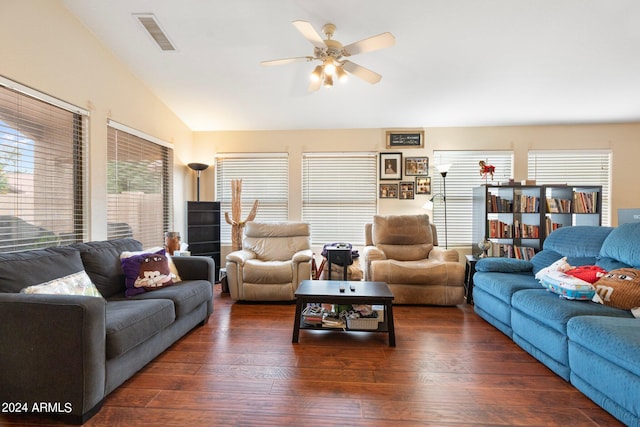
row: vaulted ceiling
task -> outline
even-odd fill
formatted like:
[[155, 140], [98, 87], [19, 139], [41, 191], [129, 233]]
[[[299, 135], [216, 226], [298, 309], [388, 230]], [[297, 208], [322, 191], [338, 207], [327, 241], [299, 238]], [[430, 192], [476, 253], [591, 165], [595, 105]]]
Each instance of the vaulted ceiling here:
[[[219, 0], [62, 0], [63, 4], [140, 79], [193, 130], [238, 130], [468, 126], [640, 121], [640, 3], [636, 0]], [[397, 43], [389, 48], [354, 56], [349, 59], [384, 76], [380, 82], [372, 85], [351, 75], [346, 83], [308, 93], [309, 76], [317, 62], [300, 62], [273, 67], [260, 66], [262, 60], [312, 55], [314, 47], [291, 25], [293, 20], [308, 20], [322, 36], [321, 27], [328, 22], [337, 26], [334, 38], [345, 45], [383, 32], [392, 32]], [[176, 50], [162, 52], [133, 14], [153, 14]]]

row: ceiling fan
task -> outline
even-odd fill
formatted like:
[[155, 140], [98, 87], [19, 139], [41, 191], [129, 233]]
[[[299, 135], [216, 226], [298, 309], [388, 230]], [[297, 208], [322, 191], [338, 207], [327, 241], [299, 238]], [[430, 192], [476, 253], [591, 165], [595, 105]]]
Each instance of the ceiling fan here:
[[311, 75], [311, 82], [309, 86], [309, 92], [317, 91], [324, 83], [324, 87], [331, 87], [335, 79], [344, 80], [348, 74], [352, 74], [372, 84], [378, 83], [381, 79], [381, 75], [344, 58], [358, 54], [386, 48], [395, 44], [395, 38], [391, 33], [387, 32], [358, 41], [344, 46], [332, 37], [337, 26], [330, 23], [323, 25], [322, 30], [326, 37], [324, 41], [308, 21], [297, 20], [292, 23], [296, 28], [314, 47], [313, 56], [304, 56], [264, 61], [260, 63], [265, 66], [279, 65], [302, 61], [310, 62], [316, 60], [323, 63], [315, 67]]

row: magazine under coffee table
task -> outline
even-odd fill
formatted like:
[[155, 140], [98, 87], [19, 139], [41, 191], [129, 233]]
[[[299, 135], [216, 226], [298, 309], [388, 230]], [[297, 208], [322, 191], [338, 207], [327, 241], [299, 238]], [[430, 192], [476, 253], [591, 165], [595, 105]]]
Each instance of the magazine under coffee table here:
[[[327, 329], [320, 326], [309, 325], [303, 322], [302, 315], [303, 309], [310, 303], [321, 303], [347, 305], [352, 304], [361, 304], [380, 305], [384, 306], [383, 322], [379, 322], [377, 329], [344, 329], [350, 330], [388, 333], [389, 346], [395, 347], [395, 334], [392, 303], [394, 296], [385, 282], [347, 281], [303, 280], [295, 293], [296, 299], [296, 307], [292, 343], [298, 343], [300, 329]], [[339, 291], [342, 284], [344, 291]]]

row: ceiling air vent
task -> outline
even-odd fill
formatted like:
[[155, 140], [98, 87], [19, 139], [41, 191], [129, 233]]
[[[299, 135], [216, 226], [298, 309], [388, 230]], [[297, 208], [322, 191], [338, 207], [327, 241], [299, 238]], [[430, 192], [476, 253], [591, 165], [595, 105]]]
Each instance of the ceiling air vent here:
[[163, 51], [175, 51], [176, 49], [164, 32], [160, 26], [156, 18], [153, 14], [134, 14], [134, 16], [143, 26], [151, 37]]

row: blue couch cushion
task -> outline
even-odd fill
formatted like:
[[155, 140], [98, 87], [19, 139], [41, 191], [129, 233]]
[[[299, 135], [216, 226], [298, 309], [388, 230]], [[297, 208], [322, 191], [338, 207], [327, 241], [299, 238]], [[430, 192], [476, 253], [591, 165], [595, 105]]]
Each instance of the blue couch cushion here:
[[525, 260], [510, 258], [490, 257], [488, 258], [483, 258], [478, 261], [475, 266], [475, 271], [490, 272], [518, 273], [523, 272], [532, 272], [533, 266], [531, 262]]
[[157, 299], [140, 301], [112, 299], [108, 301], [106, 309], [106, 355], [108, 360], [120, 356], [163, 330], [175, 321], [174, 305], [170, 299]]
[[[598, 355], [635, 374], [640, 376], [640, 319], [633, 319], [599, 316], [580, 316], [571, 319], [566, 326], [569, 339]], [[599, 376], [600, 372], [595, 371], [593, 376]]]
[[558, 260], [566, 256], [569, 264], [573, 266], [592, 265], [596, 264], [603, 243], [607, 237], [612, 231], [613, 227], [587, 226], [567, 226], [554, 230], [544, 241], [543, 246], [543, 250], [539, 252], [531, 259], [534, 274]]
[[599, 254], [600, 258], [610, 258], [626, 264], [635, 268], [640, 268], [640, 245], [637, 243], [640, 242], [640, 223], [628, 223], [619, 226], [610, 233], [603, 243]]
[[512, 295], [516, 292], [523, 289], [534, 289], [543, 290], [542, 285], [530, 274], [526, 275], [522, 274], [513, 274], [494, 272], [476, 272], [474, 276], [474, 291], [480, 289], [506, 303], [510, 306]]
[[26, 287], [41, 284], [51, 280], [67, 276], [85, 270], [78, 251], [69, 247], [53, 247], [44, 249], [10, 253], [0, 253], [0, 292], [9, 293], [16, 293]]
[[615, 317], [634, 318], [630, 311], [622, 310], [587, 301], [566, 300], [550, 292], [545, 292], [541, 293], [528, 290], [524, 290], [513, 294], [512, 303], [513, 308], [518, 310], [539, 323], [547, 326], [566, 335], [566, 326], [568, 321], [574, 317], [584, 315], [598, 315]]

